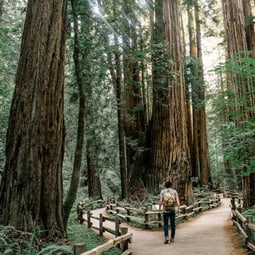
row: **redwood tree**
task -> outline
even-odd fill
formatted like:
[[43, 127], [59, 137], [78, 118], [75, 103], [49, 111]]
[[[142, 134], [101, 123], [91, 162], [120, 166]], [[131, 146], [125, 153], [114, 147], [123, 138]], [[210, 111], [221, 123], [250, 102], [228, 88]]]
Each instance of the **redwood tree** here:
[[0, 0], [0, 22], [2, 18], [3, 10], [4, 0]]
[[128, 193], [132, 195], [139, 189], [143, 188], [141, 173], [143, 169], [142, 155], [139, 151], [139, 147], [143, 147], [144, 139], [145, 124], [144, 121], [144, 110], [142, 98], [142, 91], [140, 71], [141, 67], [138, 56], [139, 54], [138, 42], [139, 42], [138, 33], [140, 26], [137, 15], [131, 8], [136, 8], [136, 4], [134, 0], [127, 2], [123, 1], [122, 6], [124, 15], [123, 20], [123, 24], [124, 30], [122, 35], [123, 43], [123, 66], [124, 104], [125, 106], [124, 117], [125, 142], [127, 175], [129, 183], [129, 188]]
[[64, 237], [66, 235], [63, 223], [63, 202], [62, 167], [64, 151], [64, 120], [63, 115], [64, 95], [64, 66], [65, 44], [66, 18], [67, 0], [28, 0], [27, 11], [22, 40], [20, 57], [16, 77], [16, 84], [9, 119], [6, 147], [6, 160], [0, 190], [0, 224], [13, 226], [20, 230], [31, 231], [38, 226], [44, 231], [43, 233], [48, 239], [53, 240]]
[[192, 98], [191, 96], [192, 106], [192, 117], [193, 129], [189, 131], [189, 136], [192, 135], [191, 143], [191, 154], [193, 177], [198, 177], [200, 181], [201, 185], [208, 185], [211, 180], [209, 165], [208, 147], [207, 138], [206, 122], [205, 105], [205, 85], [203, 69], [202, 54], [202, 44], [200, 23], [201, 23], [199, 16], [200, 9], [197, 0], [193, 0], [191, 1], [187, 0], [188, 24], [189, 35], [190, 55], [190, 60], [188, 64], [189, 68], [188, 67], [189, 72], [186, 80], [191, 90]]
[[155, 4], [156, 12], [155, 26], [153, 44], [154, 49], [153, 60], [153, 105], [152, 122], [150, 135], [151, 139], [151, 163], [147, 180], [147, 184], [149, 191], [154, 193], [158, 192], [159, 185], [166, 177], [170, 176], [173, 181], [174, 186], [178, 189], [182, 201], [188, 201], [189, 178], [191, 174], [189, 150], [188, 145], [187, 126], [187, 116], [186, 112], [183, 64], [183, 57], [182, 30], [180, 18], [179, 1], [158, 0]]
[[[237, 1], [232, 1], [222, 0], [223, 14], [227, 45], [227, 58], [232, 60], [233, 65], [241, 67], [243, 64], [241, 58], [254, 58], [253, 54], [248, 54], [248, 50], [254, 51], [253, 41], [254, 36], [254, 32], [251, 33], [250, 27], [252, 26], [252, 20], [247, 16], [251, 14], [251, 7], [247, 0]], [[245, 69], [240, 73], [228, 73], [229, 78], [228, 87], [229, 85], [229, 90], [234, 92], [231, 98], [233, 105], [229, 110], [230, 113], [229, 118], [230, 124], [236, 128], [243, 129], [243, 131], [247, 130], [249, 121], [254, 121], [255, 112], [254, 111], [255, 102], [254, 93], [254, 79], [250, 79], [248, 76], [244, 77], [243, 76]], [[244, 207], [248, 207], [255, 204], [255, 185], [254, 181], [255, 177], [253, 160], [255, 153], [252, 144], [254, 144], [254, 135], [244, 132], [244, 135], [237, 137], [237, 143], [241, 149], [240, 153], [236, 157], [239, 161], [239, 169], [243, 175], [242, 180], [242, 184], [244, 203]]]

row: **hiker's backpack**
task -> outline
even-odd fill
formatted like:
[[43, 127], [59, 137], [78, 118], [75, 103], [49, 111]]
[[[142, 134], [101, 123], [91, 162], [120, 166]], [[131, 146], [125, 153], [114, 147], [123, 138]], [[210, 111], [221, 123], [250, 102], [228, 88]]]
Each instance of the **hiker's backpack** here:
[[166, 211], [170, 211], [175, 209], [176, 202], [176, 198], [174, 192], [172, 190], [168, 189], [167, 188], [164, 192], [163, 202], [164, 208]]

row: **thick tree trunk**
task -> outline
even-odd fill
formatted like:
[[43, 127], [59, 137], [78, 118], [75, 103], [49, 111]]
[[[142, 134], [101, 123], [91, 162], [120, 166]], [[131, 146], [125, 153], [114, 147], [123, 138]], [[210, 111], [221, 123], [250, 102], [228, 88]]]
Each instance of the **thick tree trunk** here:
[[[70, 185], [64, 204], [64, 225], [66, 229], [70, 212], [75, 201], [77, 196], [77, 193], [80, 182], [80, 174], [81, 170], [83, 149], [84, 145], [85, 119], [85, 96], [83, 79], [82, 75], [83, 71], [81, 60], [81, 51], [79, 33], [79, 26], [77, 5], [79, 5], [78, 0], [72, 0], [71, 3], [72, 7], [74, 30], [74, 39], [73, 56], [75, 68], [75, 72], [76, 80], [78, 86], [79, 98], [79, 104], [78, 125], [77, 136], [73, 167], [71, 180]], [[84, 9], [89, 11], [88, 3], [84, 0]], [[88, 61], [86, 58], [88, 54], [85, 54], [85, 58], [84, 62]], [[86, 18], [91, 16], [90, 15], [86, 15]], [[88, 49], [85, 50], [88, 51]]]
[[2, 21], [2, 17], [3, 11], [4, 0], [0, 0], [0, 23]]
[[[142, 92], [140, 84], [141, 83], [140, 78], [139, 62], [136, 53], [138, 49], [137, 42], [137, 32], [135, 28], [139, 25], [138, 22], [137, 17], [132, 14], [131, 6], [131, 2], [127, 3], [123, 3], [123, 13], [128, 16], [128, 19], [124, 18], [124, 26], [125, 32], [123, 38], [123, 43], [124, 47], [123, 54], [123, 62], [124, 92], [125, 112], [124, 116], [126, 160], [127, 174], [129, 185], [128, 193], [131, 194], [144, 187], [143, 186], [141, 173], [143, 170], [142, 154], [138, 151], [140, 147], [144, 146], [144, 135], [145, 131], [144, 120], [144, 109], [142, 99]], [[132, 19], [132, 25], [130, 22]]]
[[13, 226], [23, 231], [33, 231], [36, 226], [41, 227], [45, 236], [52, 240], [64, 237], [65, 233], [63, 222], [63, 205], [62, 166], [64, 151], [64, 120], [63, 116], [64, 90], [64, 64], [65, 46], [66, 12], [67, 1], [63, 0], [33, 0], [29, 0], [21, 47], [21, 52], [16, 79], [16, 85], [11, 110], [7, 135], [6, 160], [0, 191], [0, 224]]
[[199, 157], [200, 175], [200, 179], [201, 185], [205, 185], [212, 184], [211, 175], [209, 165], [209, 155], [208, 151], [207, 132], [206, 118], [205, 99], [205, 85], [203, 68], [202, 55], [202, 49], [200, 21], [199, 17], [198, 2], [199, 1], [195, 0], [195, 11], [196, 31], [197, 51], [198, 67], [198, 71], [197, 76], [198, 74], [199, 91], [198, 95], [200, 105], [199, 110], [199, 123], [198, 121], [199, 129], [198, 127], [199, 133], [198, 139], [199, 143]]
[[254, 0], [253, 7], [253, 11], [252, 13], [251, 1], [243, 0], [244, 9], [245, 17], [245, 21], [246, 27], [245, 25], [246, 31], [246, 35], [248, 48], [252, 53], [252, 58], [255, 58], [255, 29], [254, 18], [255, 12], [254, 8], [255, 2]]
[[[89, 139], [86, 143], [86, 147], [87, 147], [86, 151], [87, 159], [88, 179], [88, 193], [89, 197], [96, 199], [102, 199], [102, 195], [101, 186], [100, 176], [98, 172], [98, 168], [96, 155], [95, 146], [93, 139]], [[92, 137], [95, 137], [95, 134], [93, 134]]]
[[[120, 48], [118, 40], [118, 36], [116, 32], [114, 35], [114, 54], [107, 53], [107, 60], [109, 65], [110, 71], [111, 76], [116, 96], [117, 107], [118, 125], [118, 130], [119, 152], [120, 171], [121, 185], [121, 198], [123, 199], [128, 197], [128, 185], [127, 168], [125, 148], [125, 134], [124, 111], [124, 102], [123, 91], [122, 80], [121, 63]], [[115, 17], [116, 15], [116, 8], [115, 1], [113, 0], [113, 11]], [[106, 37], [106, 41], [110, 40]]]
[[[250, 37], [251, 41], [247, 42], [247, 30], [249, 30], [249, 24], [246, 24], [247, 16], [251, 13], [250, 8], [246, 1], [232, 1], [222, 0], [223, 13], [225, 30], [226, 33], [228, 57], [232, 59], [236, 58], [238, 53], [243, 55], [245, 57], [249, 57], [246, 50], [254, 50], [247, 47], [252, 45], [252, 37]], [[237, 116], [234, 120], [236, 126], [242, 128], [244, 122], [251, 120], [254, 120], [254, 92], [253, 94], [254, 81], [247, 78], [240, 77], [240, 74], [235, 74], [233, 75], [229, 74], [231, 81], [231, 89], [235, 91], [235, 102], [243, 103], [234, 105]], [[254, 179], [254, 173], [247, 173], [247, 167], [242, 167], [242, 173], [244, 174], [242, 183], [244, 203], [244, 207], [249, 207], [255, 199], [254, 188], [254, 183], [252, 182]], [[244, 165], [252, 159], [254, 158], [255, 152], [251, 144], [254, 144], [254, 136], [248, 136], [240, 139], [243, 144], [243, 138], [247, 141], [242, 149], [242, 155], [240, 155], [240, 160]], [[241, 62], [237, 61], [236, 60], [235, 65], [241, 65]]]
[[192, 91], [192, 79], [190, 79], [192, 76], [194, 70], [193, 69], [194, 64], [192, 62], [192, 57], [196, 56], [197, 54], [196, 42], [195, 37], [195, 30], [194, 23], [193, 6], [187, 3], [188, 24], [189, 44], [189, 54], [191, 58], [190, 59], [189, 63], [187, 63], [186, 68], [187, 66], [186, 85], [186, 93], [187, 115], [187, 120], [188, 140], [190, 151], [191, 159], [192, 173], [192, 177], [197, 177], [197, 179], [199, 175], [198, 170], [198, 152], [197, 154], [198, 149], [197, 128], [197, 115], [195, 111], [193, 111], [194, 107], [193, 108], [194, 97]]
[[[172, 179], [174, 187], [178, 189], [182, 201], [188, 201], [188, 191], [190, 187], [190, 180], [191, 172], [189, 150], [188, 145], [186, 104], [184, 83], [183, 62], [183, 54], [180, 17], [180, 13], [178, 1], [170, 1], [165, 0], [156, 2], [156, 31], [159, 35], [156, 40], [164, 39], [158, 44], [158, 51], [154, 57], [154, 69], [153, 76], [154, 96], [151, 135], [151, 170], [148, 181], [149, 191], [155, 193], [159, 191], [159, 185], [168, 175]], [[159, 47], [160, 45], [164, 45], [165, 40], [165, 47]], [[163, 62], [159, 63], [160, 58]], [[162, 31], [163, 24], [165, 25]], [[163, 14], [160, 18], [161, 13]]]
[[192, 172], [192, 176], [198, 178], [201, 185], [208, 185], [210, 180], [209, 160], [208, 155], [207, 133], [206, 126], [205, 101], [204, 83], [204, 79], [202, 59], [202, 55], [201, 36], [199, 14], [197, 0], [192, 3], [187, 3], [188, 21], [189, 36], [190, 48], [190, 54], [189, 71], [189, 75], [187, 75], [187, 80], [191, 86], [192, 94], [192, 106], [193, 112], [192, 116], [193, 130], [189, 133], [193, 135], [192, 143], [191, 148]]

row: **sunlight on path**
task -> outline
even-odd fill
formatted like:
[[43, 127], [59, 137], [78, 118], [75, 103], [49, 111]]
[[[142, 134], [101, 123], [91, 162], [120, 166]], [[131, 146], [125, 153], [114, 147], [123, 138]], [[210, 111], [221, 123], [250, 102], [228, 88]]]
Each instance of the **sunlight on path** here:
[[[247, 250], [240, 246], [240, 240], [237, 239], [236, 231], [232, 225], [229, 205], [230, 199], [221, 198], [221, 205], [217, 208], [206, 211], [195, 217], [183, 223], [177, 225], [175, 243], [167, 244], [163, 244], [164, 238], [163, 233], [163, 229], [159, 231], [148, 231], [136, 229], [129, 227], [129, 232], [133, 232], [132, 243], [128, 245], [134, 255], [167, 255], [171, 254], [178, 255], [241, 255], [248, 254]], [[233, 235], [235, 235], [235, 239], [233, 245]]]

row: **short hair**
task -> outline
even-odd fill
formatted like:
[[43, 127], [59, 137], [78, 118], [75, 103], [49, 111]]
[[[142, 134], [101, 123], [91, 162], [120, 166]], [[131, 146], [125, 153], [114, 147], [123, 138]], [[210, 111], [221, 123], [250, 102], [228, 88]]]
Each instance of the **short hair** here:
[[169, 180], [168, 179], [165, 183], [165, 187], [168, 188], [170, 188], [172, 186], [172, 182]]

